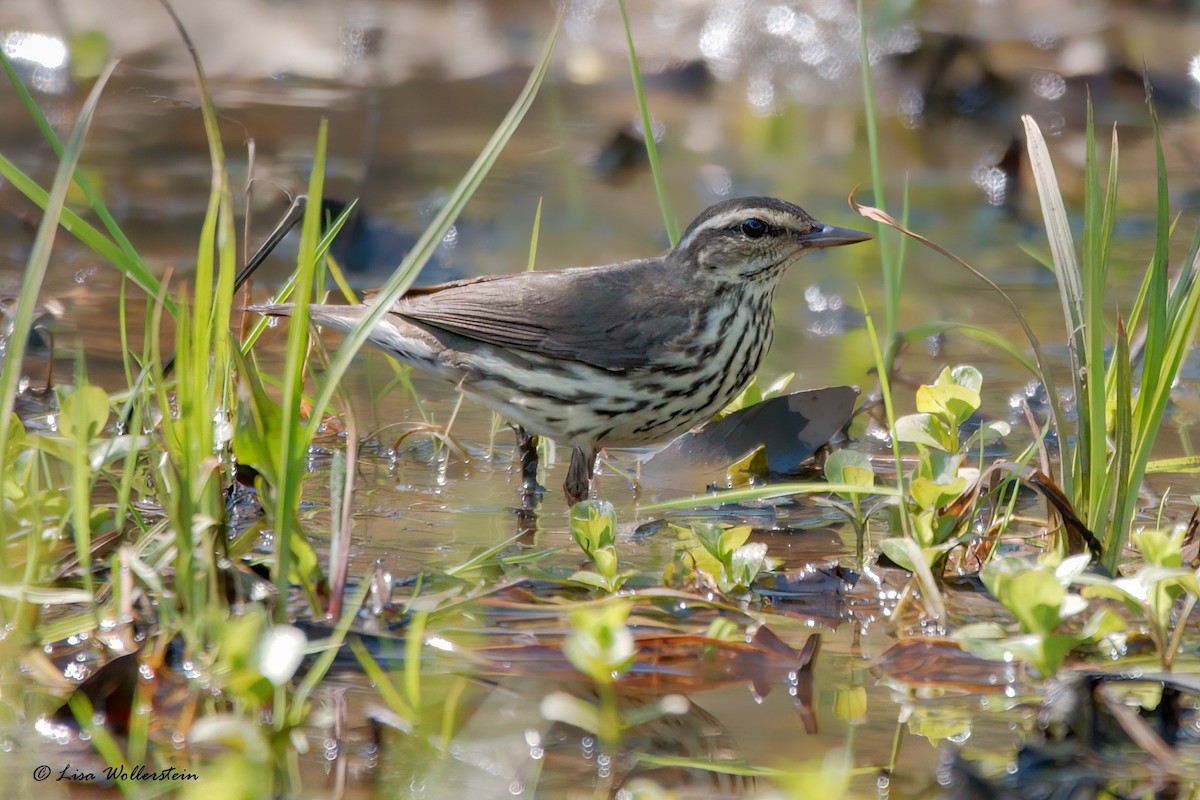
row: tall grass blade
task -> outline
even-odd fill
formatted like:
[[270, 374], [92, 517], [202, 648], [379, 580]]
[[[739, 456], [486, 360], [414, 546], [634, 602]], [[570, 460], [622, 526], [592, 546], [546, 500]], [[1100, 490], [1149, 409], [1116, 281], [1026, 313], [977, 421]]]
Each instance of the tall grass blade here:
[[[31, 250], [13, 318], [12, 329], [6, 344], [6, 356], [0, 369], [0, 454], [7, 453], [10, 421], [12, 416], [36, 305], [48, 267], [51, 253], [68, 191], [102, 92], [115, 67], [114, 61], [108, 65], [92, 87], [81, 109], [74, 128], [64, 149]], [[0, 513], [0, 536], [4, 533], [4, 515]]]
[[309, 302], [313, 292], [317, 264], [316, 246], [320, 238], [322, 196], [327, 137], [327, 121], [321, 120], [308, 190], [309, 201], [303, 218], [294, 299], [295, 305], [287, 342], [281, 403], [283, 423], [277, 449], [280, 471], [275, 489], [274, 532], [276, 550], [272, 576], [281, 601], [276, 605], [276, 620], [281, 623], [288, 622], [288, 604], [282, 600], [288, 595], [294, 537], [301, 536], [297, 518], [308, 450], [316, 429], [302, 427], [299, 423], [302, 413], [304, 378], [309, 348]]
[[[884, 185], [878, 131], [878, 123], [870, 62], [866, 22], [862, 0], [857, 0], [857, 14], [859, 22], [859, 42], [865, 123], [869, 154], [874, 206], [886, 212]], [[898, 332], [900, 295], [903, 279], [903, 246], [898, 258], [887, 244], [891, 241], [887, 225], [878, 221], [879, 249], [885, 296], [884, 333], [887, 351], [891, 352], [894, 347], [893, 341]]]
[[618, 5], [626, 37], [631, 71], [636, 100], [641, 118], [647, 154], [658, 201], [670, 243], [673, 248], [681, 238], [678, 223], [671, 210], [660, 166], [659, 157], [642, 78], [632, 34], [632, 30], [626, 8], [625, 0], [618, 0]]
[[[1022, 120], [1026, 132], [1027, 148], [1043, 214], [1059, 288], [1064, 317], [1068, 326], [1068, 348], [1070, 352], [1073, 380], [1077, 399], [1085, 396], [1080, 369], [1085, 355], [1083, 300], [1084, 293], [1078, 260], [1065, 207], [1049, 152], [1039, 127], [1030, 115], [1023, 115]], [[1069, 497], [1076, 498], [1077, 470], [1064, 466], [1062, 480], [1064, 491]], [[1062, 442], [1066, 442], [1066, 431], [1061, 417], [1056, 417], [1056, 425]], [[1061, 400], [1051, 392], [1050, 402], [1057, 409]], [[1050, 372], [1043, 362], [1042, 369], [1045, 376]], [[1046, 385], [1049, 392], [1052, 384]]]

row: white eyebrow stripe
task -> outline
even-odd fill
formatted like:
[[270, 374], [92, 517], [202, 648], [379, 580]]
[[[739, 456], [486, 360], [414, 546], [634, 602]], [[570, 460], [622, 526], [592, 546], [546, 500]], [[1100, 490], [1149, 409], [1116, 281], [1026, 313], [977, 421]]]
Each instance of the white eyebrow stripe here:
[[729, 228], [751, 217], [757, 218], [774, 227], [795, 227], [797, 220], [796, 215], [771, 208], [748, 206], [728, 210], [701, 223], [683, 240], [679, 243], [678, 247], [683, 248], [690, 246], [695, 237], [705, 231]]

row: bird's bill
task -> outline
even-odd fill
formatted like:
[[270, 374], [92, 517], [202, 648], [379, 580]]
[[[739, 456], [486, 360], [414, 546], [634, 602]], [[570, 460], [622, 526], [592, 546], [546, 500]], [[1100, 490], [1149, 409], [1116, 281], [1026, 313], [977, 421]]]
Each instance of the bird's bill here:
[[851, 244], [869, 240], [873, 238], [871, 235], [857, 230], [829, 225], [824, 226], [804, 235], [801, 239], [808, 247], [821, 248]]

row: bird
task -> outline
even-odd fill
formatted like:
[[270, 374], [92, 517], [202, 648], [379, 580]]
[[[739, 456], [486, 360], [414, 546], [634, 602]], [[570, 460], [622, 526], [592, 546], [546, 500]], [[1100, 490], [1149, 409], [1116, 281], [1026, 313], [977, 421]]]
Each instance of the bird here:
[[[649, 445], [666, 441], [709, 419], [736, 397], [754, 376], [773, 339], [772, 297], [787, 266], [816, 250], [869, 240], [868, 233], [821, 223], [795, 204], [768, 197], [743, 197], [720, 201], [700, 213], [666, 254], [606, 265], [492, 275], [409, 289], [374, 327], [367, 339], [400, 360], [456, 385], [466, 394], [525, 431], [573, 448], [563, 489], [569, 506], [587, 498], [599, 448]], [[314, 324], [344, 331], [352, 330], [371, 309], [369, 298], [364, 304], [309, 306]], [[290, 316], [292, 304], [253, 306], [257, 312], [272, 316]]]

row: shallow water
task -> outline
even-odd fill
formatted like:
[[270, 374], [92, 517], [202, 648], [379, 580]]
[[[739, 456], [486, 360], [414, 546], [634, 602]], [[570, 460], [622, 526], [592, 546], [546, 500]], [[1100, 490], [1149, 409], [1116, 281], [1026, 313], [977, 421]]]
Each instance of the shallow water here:
[[[1197, 88], [1188, 69], [1198, 19], [1184, 11], [1066, 0], [1055, 3], [931, 3], [910, 19], [885, 4], [871, 20], [887, 206], [897, 212], [907, 188], [911, 227], [967, 259], [1011, 293], [1053, 356], [1065, 364], [1058, 296], [1050, 275], [1022, 250], [1047, 248], [1026, 169], [1017, 188], [992, 170], [1028, 112], [1047, 130], [1069, 206], [1079, 208], [1084, 84], [1092, 86], [1100, 130], [1121, 121], [1122, 215], [1111, 294], [1123, 308], [1132, 302], [1153, 233], [1153, 153], [1139, 88], [1112, 64], [1145, 62], [1157, 84], [1181, 258], [1194, 226]], [[331, 124], [327, 195], [361, 201], [380, 252], [351, 277], [357, 286], [379, 285], [506, 112], [553, 21], [545, 3], [416, 3], [219, 2], [179, 8], [211, 80], [235, 187], [254, 177], [250, 242], [261, 239], [305, 181], [319, 118]], [[795, 201], [826, 223], [866, 228], [844, 202], [851, 191], [870, 184], [852, 4], [839, 2], [630, 4], [671, 203], [681, 224], [723, 196], [767, 194]], [[1024, 684], [956, 692], [950, 671], [890, 681], [877, 661], [898, 639], [890, 615], [904, 577], [885, 573], [881, 590], [866, 576], [833, 598], [777, 603], [769, 627], [793, 648], [821, 632], [813, 698], [817, 733], [806, 733], [783, 671], [765, 696], [740, 679], [689, 693], [694, 711], [638, 745], [667, 752], [672, 738], [769, 766], [851, 749], [860, 796], [926, 796], [936, 791], [939, 744], [949, 739], [971, 756], [1003, 761], [1032, 722], [1037, 699]], [[607, 4], [575, 3], [568, 10], [554, 68], [535, 106], [438, 253], [427, 280], [515, 271], [525, 266], [536, 207], [542, 201], [538, 268], [612, 262], [662, 252], [667, 242], [649, 173], [643, 166], [613, 167], [624, 151], [608, 145], [636, 116], [619, 18]], [[147, 262], [179, 285], [189, 279], [209, 185], [209, 164], [186, 55], [159, 9], [139, 3], [63, 3], [58, 20], [37, 0], [7, 0], [0, 29], [48, 35], [100, 27], [121, 60], [90, 134], [84, 167]], [[468, 402], [456, 414], [454, 389], [417, 375], [415, 384], [429, 414], [452, 429], [467, 458], [440, 451], [418, 432], [384, 452], [420, 414], [400, 389], [378, 396], [392, 374], [378, 354], [364, 353], [348, 382], [361, 436], [374, 443], [358, 466], [352, 576], [379, 565], [399, 580], [446, 569], [515, 535], [519, 480], [509, 432]], [[346, 690], [340, 746], [315, 725], [310, 742], [327, 757], [302, 759], [303, 796], [327, 796], [343, 769], [351, 792], [365, 796], [557, 795], [608, 787], [595, 751], [536, 714], [541, 697], [561, 682], [516, 673], [488, 679], [468, 692], [471, 714], [448, 759], [422, 755], [397, 734], [373, 749], [362, 717], [371, 692], [352, 668], [333, 681], [320, 702], [332, 707]], [[795, 387], [872, 383], [858, 292], [880, 323], [883, 303], [876, 244], [825, 252], [795, 265], [776, 296], [776, 341], [762, 375], [796, 372]], [[82, 348], [90, 380], [113, 392], [125, 386], [114, 320], [120, 281], [110, 267], [61, 232], [43, 298], [54, 305], [56, 374], [66, 376]], [[1008, 309], [973, 276], [911, 243], [901, 311], [902, 327], [939, 319], [972, 322], [1024, 341]], [[827, 512], [801, 499], [740, 512], [774, 556], [794, 565], [854, 562], [854, 537]], [[598, 482], [622, 526], [621, 557], [637, 569], [659, 567], [670, 558], [670, 539], [634, 532], [656, 518], [641, 505], [704, 490], [704, 485], [634, 488], [632, 453], [615, 452]], [[911, 345], [900, 364], [915, 386], [946, 364], [973, 363], [984, 373], [984, 415], [1008, 419], [1011, 396], [1030, 380], [1017, 366], [969, 338]], [[583, 562], [568, 533], [560, 487], [567, 463], [565, 450], [540, 480], [548, 488], [534, 531], [512, 543], [509, 554], [557, 550], [539, 565], [574, 569]], [[11, 186], [0, 184], [0, 294], [18, 287], [39, 214]], [[0, 91], [0, 151], [45, 185], [55, 161], [6, 84]], [[64, 136], [88, 84], [25, 61], [40, 103]], [[553, 645], [562, 625], [498, 617], [485, 607], [474, 635], [505, 644], [524, 641], [527, 626]], [[315, 453], [310, 531], [320, 547], [328, 530], [326, 460]], [[996, 618], [999, 606], [977, 595], [951, 593], [951, 619]], [[1161, 435], [1161, 456], [1186, 453], [1187, 404]], [[965, 54], [942, 74], [932, 66], [952, 32], [972, 37]], [[290, 271], [286, 244], [255, 281], [261, 298]], [[740, 795], [746, 784], [703, 785], [663, 783], [698, 796]], [[837, 713], [851, 686], [865, 689], [865, 710], [850, 722]], [[144, 306], [131, 302], [130, 345], [140, 351]], [[259, 346], [267, 364], [283, 345], [282, 327]], [[1152, 483], [1183, 498], [1195, 487], [1173, 478]], [[891, 766], [899, 742], [890, 789], [877, 789], [876, 769]], [[431, 675], [459, 668], [431, 653]], [[529, 730], [537, 731], [544, 755], [532, 757]], [[34, 353], [27, 370], [40, 376], [45, 357]], [[911, 409], [911, 389], [900, 388], [901, 412]], [[1167, 508], [1184, 519], [1191, 509], [1180, 502]]]

